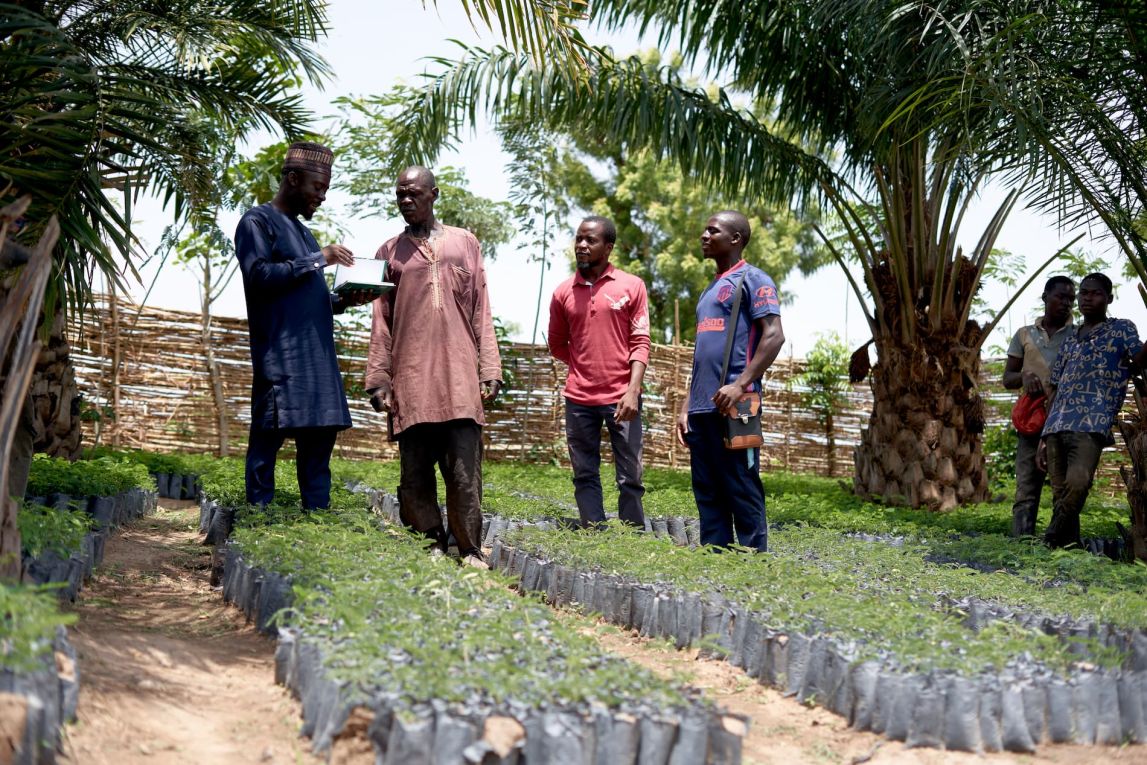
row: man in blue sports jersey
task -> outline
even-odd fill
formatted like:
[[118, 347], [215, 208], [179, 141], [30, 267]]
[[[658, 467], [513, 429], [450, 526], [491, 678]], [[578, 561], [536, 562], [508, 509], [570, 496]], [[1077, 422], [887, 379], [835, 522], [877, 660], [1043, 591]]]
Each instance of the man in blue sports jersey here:
[[[729, 547], [735, 539], [742, 545], [762, 552], [768, 548], [764, 490], [759, 473], [759, 449], [731, 450], [724, 448], [722, 412], [747, 391], [760, 391], [762, 375], [775, 359], [784, 343], [776, 286], [767, 274], [743, 260], [742, 253], [750, 238], [749, 222], [741, 212], [723, 210], [710, 217], [701, 236], [702, 253], [716, 262], [717, 275], [698, 300], [696, 337], [690, 393], [677, 418], [678, 442], [689, 447], [693, 491], [698, 506], [702, 545]], [[725, 360], [726, 331], [732, 321], [734, 336], [726, 378], [720, 379]], [[730, 317], [736, 290], [743, 290], [738, 316]]]

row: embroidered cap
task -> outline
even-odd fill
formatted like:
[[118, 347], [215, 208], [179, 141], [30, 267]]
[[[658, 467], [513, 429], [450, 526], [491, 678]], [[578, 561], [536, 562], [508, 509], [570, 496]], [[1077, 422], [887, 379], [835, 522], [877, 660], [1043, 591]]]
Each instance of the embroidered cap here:
[[283, 170], [296, 169], [310, 171], [330, 175], [333, 162], [333, 153], [329, 148], [313, 142], [294, 142], [288, 149], [283, 166]]

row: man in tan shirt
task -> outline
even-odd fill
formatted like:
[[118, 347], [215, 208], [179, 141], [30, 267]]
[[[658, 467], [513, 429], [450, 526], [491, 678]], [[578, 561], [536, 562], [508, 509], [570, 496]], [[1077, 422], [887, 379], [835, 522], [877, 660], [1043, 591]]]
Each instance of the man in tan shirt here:
[[[1014, 336], [1009, 346], [1005, 370], [1002, 381], [1006, 389], [1021, 389], [1032, 396], [1047, 392], [1052, 367], [1064, 341], [1072, 331], [1071, 312], [1075, 297], [1075, 284], [1069, 277], [1058, 275], [1049, 279], [1041, 296], [1045, 306], [1044, 315], [1033, 324], [1021, 328]], [[1046, 472], [1037, 463], [1036, 457], [1040, 436], [1017, 434], [1018, 440], [1015, 464], [1016, 488], [1011, 536], [1029, 536], [1034, 534], [1042, 488], [1046, 480]]]
[[464, 563], [485, 566], [481, 551], [481, 477], [483, 404], [496, 398], [503, 378], [487, 292], [485, 271], [477, 239], [466, 230], [440, 224], [432, 211], [439, 194], [432, 171], [422, 167], [409, 167], [399, 175], [396, 191], [398, 207], [407, 225], [404, 232], [382, 244], [375, 257], [387, 261], [387, 277], [396, 288], [374, 302], [372, 331], [365, 384], [376, 410], [390, 412], [400, 451], [401, 471], [399, 494], [402, 522], [435, 540], [435, 549], [445, 553], [448, 537], [437, 503], [436, 464], [441, 471], [446, 490], [447, 522]]

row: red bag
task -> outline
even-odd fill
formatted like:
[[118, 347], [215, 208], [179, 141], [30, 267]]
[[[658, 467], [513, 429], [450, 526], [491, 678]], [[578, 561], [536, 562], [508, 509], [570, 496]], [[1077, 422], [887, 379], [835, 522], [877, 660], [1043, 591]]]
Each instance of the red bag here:
[[1013, 408], [1011, 416], [1012, 422], [1017, 432], [1026, 436], [1035, 436], [1041, 433], [1047, 418], [1047, 412], [1046, 408], [1047, 398], [1045, 394], [1041, 393], [1034, 396], [1024, 392], [1018, 399]]

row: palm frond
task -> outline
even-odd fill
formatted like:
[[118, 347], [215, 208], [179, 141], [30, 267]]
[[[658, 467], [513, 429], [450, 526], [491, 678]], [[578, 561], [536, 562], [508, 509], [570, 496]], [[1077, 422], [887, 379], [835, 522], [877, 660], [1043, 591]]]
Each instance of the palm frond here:
[[570, 78], [560, 69], [537, 67], [527, 56], [502, 49], [468, 48], [458, 61], [439, 60], [446, 70], [432, 79], [424, 90], [412, 92], [395, 148], [404, 161], [430, 163], [466, 124], [475, 124], [479, 114], [554, 128], [593, 123], [606, 141], [618, 143], [631, 151], [643, 149], [674, 160], [688, 174], [728, 192], [784, 200], [808, 200], [822, 184], [840, 181], [828, 163], [772, 131], [749, 112], [735, 105], [729, 92], [718, 90], [714, 96], [685, 84], [667, 67], [651, 72], [638, 57], [615, 60], [606, 49], [589, 49], [586, 78]]
[[125, 258], [129, 272], [136, 256], [131, 217], [133, 199], [144, 189], [154, 190], [184, 216], [210, 191], [212, 147], [205, 123], [223, 127], [236, 140], [260, 128], [292, 134], [302, 132], [309, 118], [296, 89], [300, 77], [319, 83], [329, 71], [312, 46], [325, 31], [325, 4], [316, 0], [298, 0], [269, 4], [252, 0], [143, 0], [47, 2], [36, 11], [26, 5], [0, 4], [0, 133], [0, 194], [29, 193], [34, 199], [30, 236], [54, 213], [59, 218], [61, 234], [56, 250], [56, 280], [49, 289], [49, 302], [60, 296], [79, 308], [86, 300], [95, 270], [118, 282], [116, 255]]
[[[520, 0], [516, 2], [501, 0], [461, 0], [462, 6], [471, 22], [479, 21], [493, 31], [498, 31], [511, 47], [526, 53], [538, 65], [546, 63], [562, 69], [567, 76], [577, 76], [583, 71], [588, 45], [575, 24], [589, 17], [589, 0]], [[432, 0], [436, 7], [440, 0]], [[424, 8], [428, 0], [423, 0]]]

